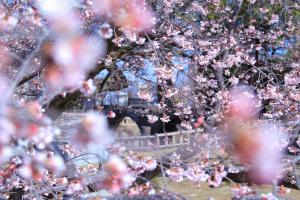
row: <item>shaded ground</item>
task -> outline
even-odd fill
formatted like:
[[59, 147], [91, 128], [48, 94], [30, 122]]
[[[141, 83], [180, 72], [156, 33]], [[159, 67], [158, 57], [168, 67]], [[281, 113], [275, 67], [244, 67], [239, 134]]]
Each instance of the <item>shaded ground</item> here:
[[[174, 182], [168, 179], [167, 180], [168, 190], [171, 191], [175, 192], [183, 196], [189, 200], [206, 200], [210, 197], [214, 198], [216, 200], [230, 200], [232, 196], [230, 188], [231, 188], [230, 183], [224, 182], [223, 182], [221, 187], [219, 188], [210, 188], [207, 183], [203, 183], [199, 185], [196, 184], [190, 181], [183, 181], [179, 183]], [[272, 186], [266, 185], [259, 185], [261, 186], [256, 186], [250, 187], [255, 191], [264, 193], [268, 193], [272, 192]], [[300, 191], [291, 189], [290, 193], [283, 196], [282, 197], [289, 199], [295, 200], [299, 200], [300, 198]], [[163, 182], [162, 177], [157, 177], [152, 180], [152, 182], [160, 187], [163, 187]]]

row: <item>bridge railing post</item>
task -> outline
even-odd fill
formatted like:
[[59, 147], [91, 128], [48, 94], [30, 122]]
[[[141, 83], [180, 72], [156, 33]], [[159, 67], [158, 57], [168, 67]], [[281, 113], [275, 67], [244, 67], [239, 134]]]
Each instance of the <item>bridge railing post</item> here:
[[165, 140], [165, 145], [168, 146], [169, 144], [169, 138], [167, 137], [169, 137], [167, 133], [165, 133], [165, 138], [164, 142]]
[[158, 149], [160, 145], [160, 141], [158, 140], [160, 140], [157, 134], [155, 134], [155, 145], [157, 149]]
[[172, 145], [176, 145], [176, 135], [178, 134], [174, 134], [172, 137]]
[[180, 143], [181, 145], [184, 144], [184, 135], [181, 129], [180, 130]]

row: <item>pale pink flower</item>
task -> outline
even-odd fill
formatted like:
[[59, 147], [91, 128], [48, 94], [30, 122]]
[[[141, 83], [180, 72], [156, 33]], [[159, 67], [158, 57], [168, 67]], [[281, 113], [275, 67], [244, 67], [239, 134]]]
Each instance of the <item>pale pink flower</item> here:
[[190, 123], [186, 121], [182, 121], [180, 124], [180, 126], [188, 130], [192, 130], [193, 127], [192, 127], [191, 123]]
[[168, 115], [164, 114], [163, 117], [160, 118], [162, 122], [166, 123], [170, 122], [170, 117]]
[[108, 118], [115, 118], [116, 116], [115, 112], [111, 111], [109, 111], [108, 114]]
[[149, 115], [147, 116], [148, 118], [148, 122], [151, 123], [155, 123], [158, 119], [158, 117], [153, 115]]
[[3, 31], [10, 31], [16, 27], [19, 21], [16, 17], [7, 15], [5, 13], [1, 13], [0, 16], [0, 30]]
[[152, 94], [150, 92], [146, 91], [139, 91], [137, 94], [139, 98], [140, 98], [148, 102], [152, 102], [153, 100]]
[[135, 180], [135, 176], [131, 175], [127, 168], [127, 167], [123, 161], [118, 157], [114, 155], [112, 155], [109, 159], [107, 163], [105, 164], [104, 169], [107, 173], [107, 175], [104, 180], [99, 183], [99, 187], [103, 187], [110, 190], [114, 193], [116, 193], [120, 191], [120, 189], [129, 187]]
[[52, 53], [57, 64], [61, 65], [60, 71], [56, 73], [59, 74], [56, 79], [54, 79], [50, 82], [49, 82], [52, 86], [57, 87], [61, 86], [64, 87], [72, 87], [76, 86], [84, 79], [87, 74], [94, 66], [99, 58], [103, 56], [104, 52], [103, 50], [105, 46], [100, 39], [79, 37], [77, 37], [67, 40], [60, 40], [56, 41], [55, 45], [54, 45]]
[[204, 182], [208, 180], [209, 176], [210, 175], [206, 174], [204, 170], [202, 170], [200, 166], [190, 166], [185, 172], [185, 176], [190, 180], [194, 182]]
[[255, 140], [258, 144], [257, 153], [253, 157], [252, 163], [253, 167], [252, 177], [255, 181], [262, 182], [266, 182], [273, 181], [279, 175], [281, 168], [280, 160], [282, 156], [281, 150], [284, 143], [281, 141], [285, 140], [284, 136], [281, 131], [279, 127], [275, 124], [264, 123], [259, 126], [259, 134], [255, 136]]
[[136, 42], [137, 44], [141, 45], [145, 43], [146, 39], [144, 37], [140, 37]]
[[234, 88], [230, 91], [231, 99], [231, 105], [230, 114], [234, 117], [236, 117], [243, 120], [243, 119], [247, 119], [255, 117], [259, 108], [256, 108], [256, 98], [253, 92], [248, 87], [244, 86], [239, 86]]
[[183, 180], [184, 173], [184, 169], [180, 167], [173, 167], [171, 168], [167, 170], [166, 169], [166, 174], [169, 176], [172, 181], [177, 182], [182, 182]]
[[279, 21], [279, 16], [275, 14], [272, 14], [270, 21], [269, 19], [269, 24], [272, 24], [280, 22]]
[[145, 160], [145, 164], [144, 164], [147, 171], [154, 171], [152, 170], [156, 169], [157, 165], [157, 161], [151, 157], [146, 157]]

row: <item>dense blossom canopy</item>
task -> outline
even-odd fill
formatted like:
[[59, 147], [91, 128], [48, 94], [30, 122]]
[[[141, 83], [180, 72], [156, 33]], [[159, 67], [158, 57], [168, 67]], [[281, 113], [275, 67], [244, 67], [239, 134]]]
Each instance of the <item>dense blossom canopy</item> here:
[[[88, 193], [88, 188], [97, 191], [105, 189], [113, 194], [120, 193], [131, 195], [156, 193], [150, 181], [139, 185], [136, 180], [142, 175], [160, 166], [163, 177], [167, 176], [176, 183], [187, 179], [195, 183], [206, 182], [212, 187], [219, 187], [228, 174], [236, 170], [233, 166], [211, 157], [232, 155], [238, 163], [250, 167], [251, 180], [256, 183], [275, 182], [293, 169], [300, 158], [287, 159], [283, 153], [298, 154], [300, 147], [299, 131], [300, 73], [299, 34], [300, 1], [293, 0], [126, 0], [1, 0], [0, 6], [0, 198], [8, 198], [14, 190], [20, 189], [24, 199], [40, 199], [46, 196], [56, 199], [62, 199], [64, 195], [81, 198]], [[75, 105], [82, 107], [82, 98], [99, 98], [128, 87], [118, 80], [125, 75], [131, 74], [145, 86], [136, 95], [147, 103], [159, 106], [159, 114], [148, 113], [147, 122], [167, 124], [177, 120], [182, 129], [204, 128], [204, 133], [195, 139], [199, 160], [186, 164], [175, 154], [169, 157], [168, 169], [164, 169], [162, 160], [129, 152], [114, 143], [114, 133], [109, 128], [106, 118], [114, 118], [118, 114], [110, 111], [107, 115], [100, 110], [88, 112], [70, 131], [69, 143], [57, 145], [56, 139], [64, 133], [53, 121], [52, 117]], [[102, 163], [99, 167], [90, 163], [85, 167], [74, 166], [73, 162], [87, 155], [94, 156]], [[233, 196], [237, 199], [251, 193], [251, 189], [245, 186], [237, 186], [232, 189]], [[295, 175], [290, 179], [291, 183], [300, 186], [299, 178]], [[259, 195], [260, 199], [276, 199], [273, 195]], [[107, 152], [106, 156], [99, 156], [100, 152]], [[105, 70], [104, 77], [98, 78]]]

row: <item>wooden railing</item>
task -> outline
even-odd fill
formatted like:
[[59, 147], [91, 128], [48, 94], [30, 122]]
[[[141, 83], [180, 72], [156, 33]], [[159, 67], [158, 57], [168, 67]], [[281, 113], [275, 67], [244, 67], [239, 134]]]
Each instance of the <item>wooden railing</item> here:
[[[160, 133], [153, 135], [134, 136], [128, 137], [116, 137], [116, 141], [130, 150], [151, 150], [176, 147], [187, 145], [190, 143], [194, 136], [202, 133], [204, 129], [192, 129], [194, 130], [182, 131], [171, 132], [165, 133]], [[77, 112], [74, 116], [74, 113], [63, 113], [61, 117], [57, 120], [56, 120], [55, 124], [61, 128], [63, 134], [56, 136], [56, 140], [60, 142], [69, 142], [70, 138], [69, 139], [68, 131], [75, 125], [80, 122], [81, 118], [86, 114]]]
[[193, 137], [203, 132], [203, 129], [193, 129], [195, 130], [184, 131], [180, 131], [164, 133], [155, 134], [155, 135], [140, 136], [124, 137], [120, 137], [115, 140], [130, 150], [151, 150], [176, 147], [187, 145], [190, 144], [191, 141]]

